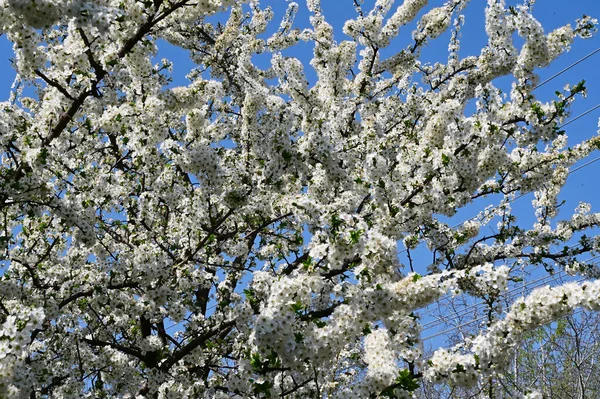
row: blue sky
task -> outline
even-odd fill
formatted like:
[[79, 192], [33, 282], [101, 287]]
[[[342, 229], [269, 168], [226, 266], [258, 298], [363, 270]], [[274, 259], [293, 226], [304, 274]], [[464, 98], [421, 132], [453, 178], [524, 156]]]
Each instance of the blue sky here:
[[[561, 90], [566, 83], [573, 85], [583, 79], [587, 81], [588, 95], [586, 99], [578, 98], [572, 108], [571, 119], [600, 104], [600, 52], [559, 76], [536, 91], [540, 99], [550, 100], [554, 98], [554, 91]], [[600, 2], [593, 0], [538, 0], [533, 12], [548, 32], [567, 23], [574, 24], [576, 19], [585, 14], [600, 19]], [[561, 196], [566, 202], [562, 216], [567, 218], [580, 201], [591, 202], [593, 211], [600, 211], [600, 161], [583, 168], [570, 176]], [[463, 29], [461, 56], [478, 54], [480, 49], [487, 41], [484, 29], [484, 7], [487, 2], [483, 0], [472, 0], [465, 12], [465, 25]], [[588, 40], [576, 40], [570, 52], [565, 54], [548, 67], [538, 71], [542, 81], [550, 77], [600, 47], [600, 35]], [[351, 0], [322, 0], [324, 13], [329, 22], [334, 26], [337, 41], [349, 39], [342, 34], [343, 22], [355, 15]], [[161, 42], [157, 59], [164, 57], [173, 61], [173, 86], [187, 84], [185, 76], [194, 66], [184, 52]], [[570, 146], [597, 133], [600, 108], [566, 126]], [[0, 102], [8, 99], [14, 76], [9, 60], [12, 56], [11, 45], [3, 35], [0, 40]], [[442, 35], [423, 51], [423, 59], [430, 61], [444, 61], [447, 57], [447, 46], [449, 35]], [[530, 227], [534, 220], [530, 194], [515, 201], [514, 207], [523, 227]], [[312, 46], [307, 43], [286, 51], [286, 55], [297, 57], [307, 65], [312, 55]], [[285, 0], [262, 1], [262, 5], [271, 5], [277, 15], [269, 30], [276, 30], [287, 5]], [[400, 36], [387, 51], [399, 51], [409, 43], [412, 24], [404, 28]], [[458, 223], [472, 216], [485, 205], [485, 201], [461, 210], [451, 221]], [[300, 8], [295, 26], [300, 28], [308, 27], [308, 13], [303, 2], [299, 0]], [[431, 0], [428, 8], [443, 4], [444, 0]], [[416, 261], [424, 265], [431, 259], [419, 256]], [[502, 88], [507, 85], [508, 80], [500, 80], [497, 84]], [[367, 10], [374, 0], [368, 0], [363, 7]], [[268, 56], [263, 56], [258, 62], [268, 62]], [[518, 1], [508, 0], [509, 4], [517, 5]], [[588, 161], [600, 156], [597, 152]], [[407, 260], [401, 255], [402, 262]]]

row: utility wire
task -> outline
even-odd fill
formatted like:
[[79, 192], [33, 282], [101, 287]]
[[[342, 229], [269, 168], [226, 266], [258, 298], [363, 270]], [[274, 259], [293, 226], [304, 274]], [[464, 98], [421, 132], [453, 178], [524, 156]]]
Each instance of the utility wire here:
[[[450, 300], [450, 298], [451, 294], [447, 294], [442, 297], [441, 297], [439, 301]], [[567, 247], [568, 249], [572, 249], [580, 245], [581, 244], [577, 243]], [[532, 265], [528, 264], [522, 268], [523, 272], [523, 276], [521, 277], [524, 277], [525, 269], [526, 268]], [[540, 267], [541, 266], [537, 265], [532, 268], [533, 269], [528, 272], [530, 272]], [[554, 255], [558, 254], [561, 252], [556, 252], [551, 255]], [[588, 259], [588, 261], [593, 259], [596, 258], [595, 256], [594, 258]], [[531, 282], [527, 282], [524, 284], [528, 284]]]
[[533, 90], [535, 90], [540, 87], [551, 81], [565, 72], [597, 53], [600, 52], [600, 48], [597, 48], [597, 49], [570, 65], [565, 68], [549, 78], [545, 80], [536, 86]]
[[597, 105], [584, 112], [576, 117], [571, 119], [560, 126], [558, 127], [561, 128], [568, 125], [573, 122], [574, 122], [582, 117], [599, 108], [600, 108], [600, 104], [597, 104]]
[[[583, 312], [585, 310], [581, 308], [571, 313], [564, 316], [569, 316], [573, 317]], [[456, 345], [448, 345], [446, 346], [442, 346], [437, 349], [449, 349]]]
[[[485, 320], [489, 317], [485, 316], [471, 320], [448, 329], [428, 336], [422, 339], [423, 342], [448, 333], [458, 329], [464, 326], [480, 321]], [[585, 277], [575, 281], [576, 282], [580, 282], [586, 280], [586, 278]]]
[[[457, 311], [449, 317], [445, 319], [440, 319], [431, 321], [423, 324], [422, 326], [422, 330], [427, 330], [435, 327], [441, 324], [448, 324], [449, 321], [465, 316], [472, 311], [478, 311], [480, 307], [483, 307], [487, 304], [484, 302], [478, 302], [478, 303], [469, 305]], [[528, 287], [528, 285], [534, 284], [544, 280], [550, 279], [549, 282], [559, 277], [563, 277], [561, 274], [565, 273], [562, 271], [554, 275], [547, 275], [538, 279], [530, 281], [525, 284], [526, 289], [538, 287], [540, 285], [533, 285], [533, 287]], [[507, 295], [523, 289], [523, 285], [512, 289], [503, 294]], [[546, 282], [542, 282], [542, 284], [548, 283]]]
[[[590, 53], [553, 75], [536, 86], [533, 90], [535, 90], [556, 78], [577, 65], [586, 60], [600, 51], [600, 47]], [[597, 105], [559, 126], [559, 129], [568, 125], [599, 108], [600, 108], [600, 104]], [[581, 167], [576, 168], [568, 173], [574, 172], [600, 159], [600, 156], [592, 161]], [[460, 223], [453, 227], [454, 228], [458, 227], [466, 222], [466, 221]], [[527, 194], [527, 193], [519, 195], [515, 199], [515, 200]], [[398, 252], [397, 254], [403, 253], [407, 251], [406, 249]], [[468, 221], [474, 220], [477, 217], [474, 217], [467, 220]]]
[[[461, 317], [467, 316], [471, 311], [475, 312], [479, 311], [482, 306], [478, 306], [483, 303], [479, 303], [476, 305], [471, 305], [459, 311], [464, 313], [461, 314], [457, 313], [452, 315], [446, 319], [437, 319], [425, 324], [422, 329], [423, 331], [432, 329], [443, 324], [448, 324], [454, 320], [459, 321]], [[539, 283], [532, 286], [528, 286], [522, 291], [525, 293], [529, 293], [535, 289], [561, 279], [568, 276], [566, 273], [558, 273], [555, 275], [545, 276], [544, 278], [536, 280]], [[516, 290], [522, 289], [524, 288], [518, 286]], [[546, 280], [548, 281], [541, 281]]]
[[600, 161], [600, 157], [598, 157], [594, 159], [590, 161], [589, 161], [586, 163], [577, 167], [577, 168], [572, 169], [569, 173], [572, 173], [584, 168], [585, 167], [598, 161], [599, 159]]
[[[528, 281], [524, 281], [524, 284], [520, 285], [510, 289], [503, 293], [503, 295], [511, 294], [520, 290], [527, 289], [529, 288], [529, 286], [543, 280], [555, 278], [560, 275], [563, 277], [568, 275], [563, 269], [558, 272], [550, 275], [546, 275], [535, 280]], [[466, 306], [466, 307], [457, 312], [469, 311], [473, 308], [476, 308], [487, 304], [481, 300], [480, 302]], [[600, 257], [600, 255], [596, 255], [584, 261], [585, 264]], [[436, 322], [429, 322], [422, 325], [424, 329], [428, 329], [430, 327], [424, 327]], [[446, 301], [450, 301], [450, 298], [441, 298], [441, 300], [445, 299]], [[536, 266], [532, 269], [536, 269], [541, 266]], [[444, 297], [450, 296], [449, 294]], [[461, 316], [457, 314], [456, 316]]]
[[[481, 304], [485, 305], [485, 303], [478, 303], [478, 304], [465, 307], [449, 317], [445, 319], [437, 319], [422, 325], [422, 331], [429, 330], [443, 324], [450, 324], [450, 322], [455, 320], [459, 321], [461, 317], [465, 316], [472, 311], [476, 312], [480, 310], [479, 308], [482, 308]], [[546, 276], [538, 280], [532, 281], [532, 283], [536, 282], [539, 283], [525, 288], [524, 292], [530, 292], [534, 289], [552, 282], [566, 276], [558, 274]], [[522, 287], [518, 287], [517, 290], [522, 289]], [[549, 280], [547, 281], [541, 281], [543, 280]]]
[[[570, 170], [569, 169], [568, 176], [600, 160], [600, 156], [589, 161], [584, 164]], [[474, 216], [470, 218], [453, 226], [452, 225], [452, 229], [459, 227], [467, 222], [475, 220], [479, 216]], [[513, 201], [517, 200], [531, 193], [529, 192], [527, 193], [523, 193], [515, 197]], [[398, 250], [397, 255], [407, 252], [406, 248], [399, 251]], [[594, 109], [600, 108], [600, 104], [598, 104]], [[589, 109], [586, 113], [590, 113]]]
[[[511, 293], [522, 289], [524, 293], [529, 293], [535, 289], [539, 287], [568, 276], [565, 272], [562, 271], [554, 275], [546, 276], [527, 283], [520, 287], [516, 287], [507, 293]], [[446, 323], [447, 324], [449, 320], [456, 319], [462, 316], [466, 315], [467, 312], [460, 315], [454, 315], [450, 318], [441, 322], [433, 321], [434, 325], [432, 326], [432, 322], [429, 322], [423, 325], [423, 330], [431, 329], [434, 326]], [[460, 312], [475, 307], [486, 303], [481, 302], [470, 306], [458, 312]], [[591, 261], [600, 257], [600, 255], [596, 255], [584, 261], [586, 263]], [[531, 286], [530, 285], [537, 282], [548, 279], [550, 277], [552, 278], [548, 281], [544, 281], [541, 283]], [[575, 282], [579, 282], [587, 279], [587, 277], [583, 277]], [[472, 320], [466, 323], [474, 322]], [[595, 263], [596, 266], [599, 263]]]
[[[584, 164], [570, 170], [568, 174], [574, 173], [600, 160], [600, 156], [590, 161], [589, 161]], [[477, 218], [477, 216], [475, 216], [452, 227], [454, 229], [467, 222], [473, 220]], [[528, 194], [526, 193], [520, 195], [514, 198], [516, 199], [513, 200], [516, 200]], [[443, 297], [440, 299], [443, 300], [451, 295], [447, 294]], [[406, 249], [402, 250], [397, 253], [398, 255], [404, 252], [406, 252]], [[597, 256], [590, 259], [586, 260], [586, 262], [597, 258], [599, 256]], [[578, 245], [579, 244], [576, 244], [571, 246], [568, 248], [572, 248]], [[540, 266], [536, 266], [534, 269], [538, 267]], [[525, 286], [527, 285], [526, 283]]]
[[[562, 270], [553, 275], [547, 275], [532, 281], [525, 282], [524, 284], [515, 287], [502, 294], [507, 295], [512, 294], [520, 290], [526, 292], [556, 280], [560, 278], [567, 277], [567, 273]], [[486, 303], [482, 301], [478, 302], [478, 303], [469, 305], [464, 308], [459, 310], [450, 317], [444, 320], [436, 319], [438, 320], [433, 320], [422, 325], [422, 330], [427, 330], [442, 324], [446, 324], [453, 319], [457, 319], [466, 315], [472, 311], [477, 311], [482, 307], [486, 305]], [[583, 263], [587, 263], [600, 257], [600, 255], [596, 255], [586, 260]], [[549, 281], [542, 281], [547, 280]]]

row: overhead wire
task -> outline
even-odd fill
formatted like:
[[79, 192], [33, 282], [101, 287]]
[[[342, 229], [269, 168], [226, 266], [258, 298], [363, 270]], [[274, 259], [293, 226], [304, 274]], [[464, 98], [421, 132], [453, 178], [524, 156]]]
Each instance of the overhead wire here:
[[[471, 312], [475, 313], [480, 311], [486, 306], [475, 306], [477, 307], [466, 308], [461, 310], [462, 314], [454, 314], [447, 318], [443, 319], [438, 319], [432, 322], [427, 323], [423, 326], [422, 331], [429, 330], [445, 324], [450, 324], [454, 321], [460, 321], [461, 318], [466, 316]], [[520, 287], [516, 291], [522, 289], [523, 294], [528, 294], [537, 288], [548, 285], [554, 282], [559, 282], [568, 277], [569, 275], [565, 273], [558, 273], [554, 275], [547, 276], [543, 279], [544, 281], [538, 280], [538, 284], [531, 286], [529, 286], [524, 289]], [[586, 276], [574, 281], [580, 282], [587, 279]], [[474, 320], [480, 320], [479, 318]]]
[[571, 64], [562, 70], [553, 75], [536, 86], [533, 90], [534, 90], [542, 86], [556, 78], [580, 63], [584, 61], [600, 51], [600, 48], [595, 49], [595, 50]]
[[[600, 156], [570, 170], [569, 175], [578, 171], [600, 160]], [[476, 219], [476, 217], [473, 217], [454, 226], [453, 228], [459, 227], [461, 225], [469, 221]], [[522, 194], [514, 198], [515, 200], [521, 198], [527, 194]], [[476, 305], [469, 305], [469, 311], [471, 306], [478, 306], [485, 303], [481, 302]], [[592, 258], [585, 261], [586, 262], [597, 258], [600, 256], [596, 256]], [[576, 244], [569, 247], [569, 248], [573, 248], [579, 244]], [[404, 250], [397, 253], [400, 254], [407, 251]], [[441, 322], [436, 325], [443, 324], [443, 322]], [[426, 329], [430, 329], [433, 327], [427, 327]], [[444, 297], [448, 297], [451, 295], [447, 295]], [[520, 286], [519, 289], [523, 289]], [[599, 106], [595, 108], [599, 108]], [[588, 113], [590, 112], [585, 112]], [[550, 276], [545, 276], [548, 277]], [[461, 310], [462, 311], [465, 309]]]
[[[566, 277], [569, 275], [563, 270], [562, 270], [554, 274], [549, 274], [534, 280], [528, 281], [521, 285], [516, 286], [503, 293], [503, 295], [509, 295], [521, 290], [528, 290], [532, 288], [536, 288], [542, 285], [562, 277]], [[473, 311], [478, 311], [480, 307], [485, 307], [486, 303], [487, 302], [481, 301], [474, 304], [471, 304], [457, 311], [457, 314], [451, 316], [455, 319], [461, 317]], [[423, 330], [430, 329], [441, 324], [447, 323], [447, 321], [438, 322], [436, 321], [431, 321], [422, 325]], [[596, 255], [584, 261], [585, 264], [600, 257], [600, 255]], [[541, 280], [543, 283], [535, 285], [532, 287], [529, 286], [540, 282]], [[445, 320], [450, 320], [450, 316], [449, 318]], [[550, 280], [548, 281], [544, 281], [542, 280]]]
[[[600, 47], [571, 64], [534, 87], [533, 90], [535, 90], [556, 78], [569, 70], [579, 64], [588, 59], [600, 51]], [[558, 127], [559, 129], [564, 127], [570, 124], [592, 112], [597, 109], [600, 108], [600, 104], [593, 107], [564, 123]], [[581, 166], [569, 171], [569, 174], [581, 169], [586, 166], [600, 160], [600, 157], [599, 157]], [[452, 227], [456, 228], [465, 223], [473, 220], [477, 218], [475, 216]], [[525, 193], [515, 197], [515, 200], [521, 198], [529, 193]], [[404, 249], [396, 253], [399, 254], [404, 253], [408, 249]]]
[[[462, 309], [448, 317], [447, 318], [437, 319], [422, 325], [422, 331], [428, 330], [443, 324], [449, 324], [453, 321], [456, 321], [472, 312], [475, 313], [479, 311], [486, 306], [480, 306], [481, 304], [486, 305], [486, 303], [480, 303], [468, 306]], [[530, 292], [534, 289], [552, 282], [557, 280], [566, 276], [567, 275], [558, 275], [560, 274], [544, 276], [544, 278], [536, 280], [537, 284], [526, 288], [518, 287], [518, 289], [511, 292], [514, 292], [519, 290], [523, 290], [523, 292]]]
[[[573, 317], [585, 311], [581, 308], [569, 314], [565, 315], [566, 316], [564, 317], [569, 316]], [[445, 346], [441, 346], [437, 349], [449, 349], [456, 345], [446, 345]], [[425, 341], [424, 339], [423, 342]]]
[[[554, 275], [545, 276], [541, 278], [526, 283], [519, 287], [516, 287], [507, 293], [512, 293], [521, 290], [525, 293], [530, 293], [535, 289], [561, 279], [569, 276], [566, 272], [562, 271]], [[422, 325], [422, 331], [427, 330], [442, 324], [448, 324], [453, 319], [457, 321], [471, 311], [478, 311], [479, 306], [486, 303], [482, 302], [468, 306], [467, 308], [460, 310], [461, 313], [465, 310], [468, 311], [460, 315], [451, 315], [453, 316], [440, 322], [436, 321], [426, 323]], [[433, 334], [423, 339], [424, 340], [431, 339], [449, 331], [447, 330], [442, 332]], [[600, 254], [583, 261], [587, 263], [600, 257]], [[458, 326], [467, 325], [475, 321], [483, 320], [479, 318], [462, 324]], [[574, 282], [580, 282], [589, 278], [584, 276]], [[543, 282], [531, 286], [530, 285], [541, 281]], [[599, 263], [595, 263], [596, 266]], [[542, 281], [547, 279], [548, 281]], [[452, 329], [448, 330], [452, 332]]]
[[[437, 332], [423, 338], [422, 339], [423, 342], [437, 337], [459, 329], [465, 326], [476, 322], [481, 321], [488, 319], [488, 315], [473, 319], [466, 322], [453, 327], [443, 331]], [[586, 280], [586, 278], [584, 277], [574, 281], [575, 282], [580, 282]]]
[[[486, 303], [484, 301], [469, 305], [457, 311], [449, 317], [442, 320], [441, 321], [435, 320], [422, 324], [422, 330], [427, 330], [438, 326], [442, 324], [448, 324], [450, 320], [459, 318], [465, 316], [472, 311], [475, 312], [479, 311], [479, 309], [485, 307]], [[558, 273], [553, 275], [548, 275], [531, 281], [527, 284], [534, 284], [542, 281], [542, 284], [542, 285], [554, 280], [557, 278], [564, 277], [564, 276], [560, 274], [567, 274], [562, 271]], [[502, 294], [507, 295], [516, 292], [523, 289], [523, 285], [512, 289]], [[534, 285], [532, 288], [538, 287], [540, 285]], [[526, 284], [525, 289], [529, 289]], [[543, 281], [544, 280], [550, 280], [548, 281]]]
[[600, 104], [597, 104], [597, 105], [591, 108], [579, 115], [562, 124], [559, 128], [562, 128], [572, 123], [586, 115], [599, 108], [600, 108]]
[[586, 167], [600, 160], [600, 156], [596, 158], [592, 160], [591, 160], [586, 163], [575, 168], [570, 171], [569, 173], [573, 173]]
[[[600, 156], [599, 156], [591, 160], [568, 171], [568, 176], [600, 160]], [[477, 219], [478, 216], [474, 216], [470, 218], [456, 224], [451, 229], [455, 229], [468, 222]], [[513, 201], [517, 200], [531, 193], [522, 193], [514, 198]], [[397, 256], [408, 251], [406, 248], [397, 252]], [[595, 108], [600, 108], [600, 103], [599, 105]]]
[[[451, 294], [447, 294], [440, 298], [441, 301], [448, 299], [452, 296]], [[581, 244], [577, 243], [566, 247], [568, 248], [566, 249], [572, 249], [580, 245]], [[530, 272], [539, 267], [541, 266], [533, 266], [532, 270], [528, 271]], [[525, 273], [525, 268], [531, 265], [525, 265], [523, 269], [523, 273]], [[556, 255], [560, 253], [561, 252], [556, 252], [551, 255]]]

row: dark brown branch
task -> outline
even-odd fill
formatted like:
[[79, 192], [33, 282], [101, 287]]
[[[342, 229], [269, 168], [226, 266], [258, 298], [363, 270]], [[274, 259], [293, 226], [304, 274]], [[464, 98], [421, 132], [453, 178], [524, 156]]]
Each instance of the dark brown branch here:
[[[93, 295], [95, 289], [87, 289], [89, 290], [79, 292], [71, 295], [59, 303], [59, 308], [63, 308], [70, 303], [80, 298], [85, 297], [89, 297]], [[120, 289], [125, 288], [133, 288], [138, 287], [138, 283], [134, 282], [126, 282], [118, 284], [110, 285], [106, 286], [110, 290]]]
[[197, 348], [203, 346], [209, 340], [215, 336], [224, 333], [229, 333], [235, 324], [235, 320], [231, 320], [229, 321], [223, 322], [193, 339], [189, 343], [177, 350], [167, 359], [160, 365], [160, 369], [167, 372], [170, 368], [192, 352]]
[[227, 213], [223, 217], [219, 219], [215, 225], [211, 226], [210, 231], [208, 231], [206, 235], [202, 240], [197, 246], [195, 250], [188, 255], [183, 259], [176, 263], [180, 264], [184, 264], [192, 260], [195, 256], [206, 244], [210, 240], [212, 235], [215, 234], [218, 229], [227, 219], [227, 218], [233, 214], [233, 209], [229, 209]]
[[310, 311], [300, 316], [299, 319], [303, 321], [309, 321], [322, 318], [331, 316], [337, 307], [338, 307], [344, 302], [336, 302], [327, 308], [319, 310], [314, 311]]
[[62, 94], [69, 99], [73, 101], [76, 99], [64, 88], [64, 87], [54, 80], [45, 75], [45, 74], [38, 69], [35, 69], [34, 71], [36, 75], [37, 75], [43, 80], [50, 86], [55, 88]]
[[125, 354], [133, 356], [142, 361], [146, 364], [151, 363], [147, 357], [141, 351], [134, 348], [122, 345], [118, 343], [113, 343], [95, 339], [81, 338], [81, 341], [93, 346], [102, 347], [110, 347], [119, 351]]
[[300, 256], [296, 258], [293, 262], [289, 264], [282, 270], [282, 274], [286, 275], [290, 275], [292, 272], [298, 268], [300, 264], [308, 260], [309, 256], [308, 252], [305, 252]]
[[[82, 92], [78, 97], [74, 99], [67, 111], [62, 114], [59, 120], [50, 133], [42, 142], [42, 146], [48, 146], [52, 141], [58, 137], [72, 120], [85, 101], [90, 95], [94, 94], [99, 83], [109, 73], [101, 67], [96, 72], [96, 81], [93, 85], [92, 89]], [[154, 26], [178, 9], [186, 5], [189, 1], [185, 0], [174, 4], [163, 12], [159, 17], [157, 14], [150, 16], [146, 22], [140, 26], [134, 35], [128, 39], [117, 53], [117, 59], [121, 59], [125, 57], [144, 36], [149, 33]]]
[[321, 276], [327, 279], [330, 279], [338, 275], [340, 275], [344, 273], [350, 269], [350, 268], [355, 266], [360, 263], [362, 259], [361, 259], [359, 255], [355, 255], [352, 259], [347, 260], [343, 263], [341, 268], [331, 270], [326, 273], [322, 274]]
[[92, 53], [91, 48], [91, 41], [90, 41], [82, 28], [78, 28], [78, 31], [83, 41], [87, 48], [85, 52], [87, 57], [90, 64], [94, 69], [96, 77], [97, 83], [101, 79], [100, 76], [105, 76], [106, 72], [102, 66], [102, 65], [97, 62]]

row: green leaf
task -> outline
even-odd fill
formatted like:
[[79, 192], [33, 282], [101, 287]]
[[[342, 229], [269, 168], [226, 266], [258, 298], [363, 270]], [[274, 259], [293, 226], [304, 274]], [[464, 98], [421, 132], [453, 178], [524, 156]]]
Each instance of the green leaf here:
[[259, 394], [263, 394], [266, 398], [270, 398], [271, 394], [270, 389], [272, 388], [273, 384], [269, 381], [265, 381], [261, 383], [257, 383], [255, 382], [253, 383], [254, 393], [258, 395]]
[[448, 155], [444, 154], [442, 154], [442, 163], [445, 167], [446, 166], [450, 163], [450, 157]]
[[304, 268], [307, 269], [310, 267], [313, 261], [313, 260], [309, 255], [302, 263]]
[[291, 153], [286, 150], [283, 150], [281, 156], [282, 154], [282, 158], [287, 162], [289, 162], [293, 157]]
[[575, 94], [576, 93], [582, 92], [586, 90], [585, 83], [587, 82], [584, 80], [582, 80], [576, 84], [571, 90], [571, 93]]
[[291, 310], [297, 314], [300, 315], [304, 306], [299, 300], [298, 302], [296, 302], [291, 305], [290, 306]]
[[366, 281], [370, 283], [372, 279], [371, 275], [368, 269], [364, 268], [366, 269], [362, 269], [359, 274], [360, 277], [365, 279]]
[[396, 382], [399, 386], [401, 388], [409, 392], [412, 392], [419, 388], [419, 385], [413, 374], [409, 370], [405, 369], [400, 371], [399, 375], [396, 380]]
[[47, 158], [49, 153], [47, 148], [46, 147], [42, 147], [40, 151], [38, 157], [41, 164], [45, 165], [47, 162]]
[[315, 319], [311, 321], [319, 328], [322, 328], [326, 326], [326, 322], [323, 321], [319, 319]]
[[333, 214], [331, 217], [330, 227], [332, 233], [336, 234], [340, 226], [344, 223], [342, 219], [340, 219], [338, 214]]
[[352, 244], [356, 244], [358, 243], [363, 232], [363, 230], [354, 230], [350, 231], [350, 243]]
[[531, 107], [531, 108], [538, 118], [540, 120], [544, 118], [545, 114], [545, 113], [542, 109], [540, 104], [538, 103], [533, 103]]
[[362, 331], [363, 336], [364, 335], [367, 335], [371, 333], [372, 331], [369, 324], [366, 324]]

